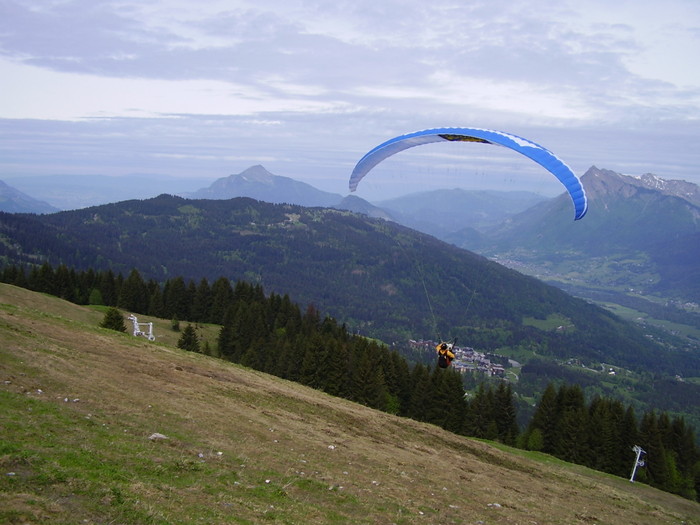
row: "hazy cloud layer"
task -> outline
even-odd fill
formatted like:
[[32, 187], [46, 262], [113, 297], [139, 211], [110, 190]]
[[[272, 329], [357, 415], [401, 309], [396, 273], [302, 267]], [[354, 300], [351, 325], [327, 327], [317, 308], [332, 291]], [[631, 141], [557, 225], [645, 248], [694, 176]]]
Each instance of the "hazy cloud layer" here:
[[[24, 174], [99, 173], [164, 173], [215, 179], [260, 163], [274, 173], [303, 179], [329, 191], [344, 192], [352, 166], [366, 150], [392, 136], [422, 128], [456, 125], [498, 128], [521, 134], [554, 150], [580, 173], [593, 164], [631, 174], [650, 173], [700, 182], [700, 68], [700, 4], [691, 0], [605, 2], [557, 2], [541, 0], [522, 5], [508, 1], [428, 3], [416, 0], [335, 2], [276, 0], [266, 2], [166, 0], [0, 0], [0, 179]], [[436, 145], [400, 155], [378, 168], [366, 191], [384, 192], [399, 179], [408, 191], [430, 184], [454, 186], [545, 179], [535, 166], [493, 149]], [[557, 191], [540, 185], [538, 191]]]

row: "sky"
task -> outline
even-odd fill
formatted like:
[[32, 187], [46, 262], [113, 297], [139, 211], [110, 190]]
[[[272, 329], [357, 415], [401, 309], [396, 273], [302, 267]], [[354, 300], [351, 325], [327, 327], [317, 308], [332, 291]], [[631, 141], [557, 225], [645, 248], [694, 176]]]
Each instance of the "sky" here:
[[[202, 179], [202, 186], [260, 163], [272, 173], [304, 181], [326, 191], [347, 195], [350, 172], [364, 153], [389, 138], [420, 129], [455, 126], [496, 129], [521, 135], [551, 150], [580, 175], [593, 165], [628, 175], [653, 174], [700, 184], [700, 5], [697, 0], [586, 0], [474, 1], [377, 0], [257, 0], [0, 0], [0, 180], [41, 175], [169, 176]], [[507, 149], [480, 144], [449, 143], [420, 146], [393, 156], [372, 170], [362, 182], [356, 194], [372, 200], [436, 188], [521, 189], [554, 195], [564, 188], [536, 164]]]

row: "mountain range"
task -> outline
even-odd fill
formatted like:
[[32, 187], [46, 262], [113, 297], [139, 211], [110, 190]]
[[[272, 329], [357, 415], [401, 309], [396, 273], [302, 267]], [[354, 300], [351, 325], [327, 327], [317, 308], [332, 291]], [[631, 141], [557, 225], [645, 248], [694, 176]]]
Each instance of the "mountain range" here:
[[[374, 204], [353, 195], [348, 196], [319, 190], [311, 185], [286, 177], [272, 174], [261, 165], [254, 165], [240, 173], [217, 179], [206, 187], [193, 190], [201, 181], [193, 179], [180, 179], [137, 175], [121, 177], [93, 176], [41, 176], [7, 179], [11, 184], [0, 188], [0, 211], [34, 213], [48, 213], [60, 210], [71, 210], [126, 200], [151, 198], [164, 193], [197, 199], [228, 199], [236, 197], [248, 197], [266, 202], [294, 204], [311, 207], [332, 207], [354, 211], [373, 217], [393, 220], [433, 235], [447, 234], [464, 224], [478, 225], [493, 225], [516, 213], [524, 210], [545, 198], [533, 193], [523, 192], [470, 191], [457, 189], [415, 194]], [[32, 205], [27, 202], [36, 198], [53, 203], [48, 210], [43, 204]]]
[[[589, 213], [583, 221], [569, 221], [570, 203], [565, 195], [550, 199], [531, 193], [448, 190], [425, 192], [374, 203], [359, 198], [321, 191], [308, 184], [272, 174], [258, 164], [238, 174], [218, 179], [208, 187], [179, 194], [189, 198], [226, 199], [243, 196], [274, 203], [287, 203], [313, 207], [332, 207], [400, 223], [455, 245], [484, 255], [503, 264], [551, 283], [579, 296], [632, 309], [631, 313], [671, 319], [700, 329], [700, 190], [697, 185], [682, 181], [665, 180], [649, 173], [636, 178], [592, 167], [581, 177], [589, 199]], [[31, 207], [31, 198], [5, 186], [0, 186], [0, 209], [13, 212], [51, 213], [50, 207]], [[185, 183], [173, 184], [166, 179], [121, 182], [121, 191], [141, 189], [143, 197], [158, 195], [157, 189], [167, 187], [167, 193], [177, 194]], [[108, 177], [93, 179], [96, 189], [87, 189], [84, 177], [68, 181], [62, 191], [78, 195], [78, 190], [98, 192], [101, 183], [118, 197], [115, 186], [119, 179]], [[50, 191], [47, 178], [40, 181], [45, 191]], [[39, 188], [28, 179], [24, 183], [30, 187]]]
[[[89, 175], [53, 175], [8, 177], [3, 180], [15, 193], [9, 195], [4, 187], [0, 187], [0, 211], [7, 211], [31, 213], [49, 213], [61, 210], [71, 210], [126, 200], [150, 198], [163, 193], [176, 194], [185, 194], [196, 190], [202, 183], [202, 179], [172, 177], [163, 175], [143, 174], [134, 174], [121, 176]], [[24, 200], [28, 197], [48, 203], [51, 209], [48, 210], [44, 207], [27, 204]], [[8, 207], [10, 201], [21, 207], [13, 210]]]
[[637, 178], [591, 167], [582, 178], [589, 200], [589, 212], [583, 220], [577, 222], [554, 220], [568, 205], [564, 196], [540, 203], [482, 234], [476, 241], [473, 237], [461, 240], [458, 232], [444, 238], [457, 245], [477, 251], [503, 263], [562, 286], [580, 295], [595, 298], [604, 293], [624, 301], [625, 297], [655, 303], [669, 303], [678, 309], [694, 312], [700, 312], [700, 190], [697, 185], [681, 181], [667, 181], [648, 174]]

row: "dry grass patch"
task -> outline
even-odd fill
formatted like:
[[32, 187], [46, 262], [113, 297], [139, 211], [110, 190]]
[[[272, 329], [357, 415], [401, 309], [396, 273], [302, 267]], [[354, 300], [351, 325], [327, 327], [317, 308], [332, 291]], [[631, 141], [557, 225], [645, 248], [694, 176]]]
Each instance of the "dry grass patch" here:
[[[0, 520], [9, 523], [248, 523], [331, 524], [336, 523], [631, 524], [699, 524], [700, 506], [681, 498], [565, 463], [450, 434], [434, 426], [399, 418], [206, 356], [184, 352], [159, 338], [155, 343], [98, 328], [102, 312], [0, 284], [0, 397], [4, 414], [0, 431]], [[148, 439], [154, 433], [163, 434], [167, 439]]]

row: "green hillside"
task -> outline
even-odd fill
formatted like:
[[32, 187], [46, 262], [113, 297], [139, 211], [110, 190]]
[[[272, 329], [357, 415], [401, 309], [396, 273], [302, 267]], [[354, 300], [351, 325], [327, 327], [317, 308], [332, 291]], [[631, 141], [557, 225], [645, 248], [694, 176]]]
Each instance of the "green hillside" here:
[[[154, 199], [131, 201], [42, 216], [0, 214], [0, 259], [6, 264], [62, 264], [75, 269], [113, 270], [126, 276], [135, 267], [145, 279], [163, 280], [176, 276], [213, 281], [220, 277], [261, 284], [267, 293], [287, 294], [301, 305], [313, 304], [353, 330], [391, 343], [423, 338], [458, 337], [462, 343], [485, 351], [512, 352], [522, 350], [552, 359], [580, 359], [588, 363], [608, 362], [622, 367], [688, 376], [700, 375], [700, 357], [673, 342], [660, 346], [646, 332], [582, 300], [474, 254], [397, 224], [337, 210], [265, 203], [243, 198], [221, 201], [185, 199], [164, 195]], [[546, 319], [552, 316], [569, 319], [572, 328], [565, 331], [540, 330], [524, 319]]]
[[459, 437], [431, 426], [380, 412], [220, 360], [178, 350], [168, 321], [155, 321], [156, 342], [99, 328], [103, 310], [83, 307], [7, 285], [0, 285], [0, 397], [4, 414], [0, 428], [0, 523], [122, 523], [126, 524], [223, 523], [523, 523], [700, 524], [699, 504], [645, 486], [557, 461], [549, 457]]

